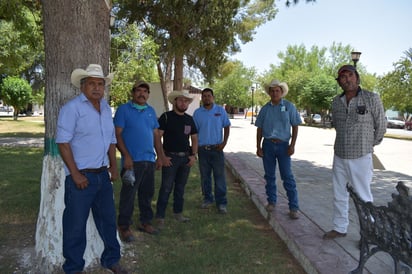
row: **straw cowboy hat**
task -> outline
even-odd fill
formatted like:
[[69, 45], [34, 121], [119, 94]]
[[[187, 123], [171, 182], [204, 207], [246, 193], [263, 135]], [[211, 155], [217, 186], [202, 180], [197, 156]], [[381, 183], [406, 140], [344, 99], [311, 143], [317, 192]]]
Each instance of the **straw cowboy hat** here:
[[168, 101], [172, 104], [174, 104], [176, 98], [179, 97], [183, 97], [188, 98], [191, 104], [193, 100], [194, 99], [192, 95], [191, 96], [187, 90], [182, 90], [184, 91], [172, 91], [168, 96]]
[[277, 80], [272, 80], [270, 84], [265, 86], [265, 90], [267, 94], [269, 94], [269, 90], [270, 88], [279, 86], [282, 90], [283, 91], [282, 96], [283, 97], [285, 97], [287, 95], [288, 91], [288, 85], [284, 82], [280, 82]]
[[105, 80], [105, 84], [106, 86], [110, 85], [113, 79], [114, 74], [112, 73], [106, 76], [104, 76], [101, 65], [96, 64], [91, 64], [85, 69], [87, 70], [79, 69], [74, 69], [71, 75], [71, 82], [75, 87], [80, 88], [80, 84], [81, 80], [88, 77], [101, 78]]

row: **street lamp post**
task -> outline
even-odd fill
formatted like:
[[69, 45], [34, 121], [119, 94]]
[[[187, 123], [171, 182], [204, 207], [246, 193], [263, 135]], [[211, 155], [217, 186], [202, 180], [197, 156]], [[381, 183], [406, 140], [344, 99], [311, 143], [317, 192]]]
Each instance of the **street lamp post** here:
[[252, 95], [252, 107], [251, 120], [251, 124], [254, 124], [254, 95], [255, 87], [253, 86], [251, 87]]
[[360, 58], [361, 52], [357, 52], [353, 51], [352, 53], [351, 51], [351, 57], [354, 64], [355, 69], [356, 68], [357, 62], [358, 62]]

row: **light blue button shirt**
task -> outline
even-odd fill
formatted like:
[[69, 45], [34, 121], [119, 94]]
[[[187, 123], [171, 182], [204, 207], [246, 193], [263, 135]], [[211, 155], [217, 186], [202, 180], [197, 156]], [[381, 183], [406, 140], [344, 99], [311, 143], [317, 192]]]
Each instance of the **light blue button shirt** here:
[[[100, 102], [100, 113], [95, 109], [90, 101], [82, 93], [71, 100], [61, 108], [59, 115], [57, 124], [56, 143], [69, 143], [78, 169], [93, 168], [97, 168], [109, 165], [108, 152], [110, 144], [115, 144], [116, 140], [111, 109], [106, 100], [102, 99]], [[69, 169], [65, 166], [66, 175], [70, 174]]]
[[202, 106], [194, 111], [193, 118], [198, 131], [198, 142], [199, 146], [208, 145], [212, 145], [221, 144], [223, 141], [223, 131], [222, 129], [231, 125], [230, 121], [225, 110], [220, 105], [213, 104], [213, 107], [209, 110]]
[[278, 105], [274, 105], [270, 102], [263, 106], [259, 113], [255, 123], [255, 127], [262, 128], [262, 136], [267, 139], [279, 139], [283, 141], [289, 141], [291, 134], [291, 126], [296, 126], [302, 123], [300, 116], [295, 107], [292, 103], [282, 98]]

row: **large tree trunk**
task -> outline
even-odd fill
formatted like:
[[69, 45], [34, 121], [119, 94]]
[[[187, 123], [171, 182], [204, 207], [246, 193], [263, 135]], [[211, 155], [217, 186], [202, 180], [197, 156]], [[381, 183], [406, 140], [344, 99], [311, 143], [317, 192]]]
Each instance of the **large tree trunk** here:
[[[62, 163], [55, 141], [55, 137], [58, 113], [64, 103], [79, 93], [71, 84], [70, 79], [72, 70], [76, 68], [86, 68], [88, 64], [93, 63], [102, 65], [104, 71], [108, 73], [110, 43], [109, 22], [110, 7], [105, 0], [94, 0], [90, 1], [78, 0], [42, 0], [44, 30], [46, 74], [45, 107], [45, 149], [41, 182], [41, 200], [36, 232], [36, 260], [43, 273], [51, 273], [63, 263], [64, 259], [62, 255], [62, 215], [64, 207], [64, 181], [65, 177]], [[93, 221], [90, 216], [87, 229], [87, 245], [84, 257], [86, 261], [86, 267], [98, 262], [103, 249], [103, 244], [99, 237]]]

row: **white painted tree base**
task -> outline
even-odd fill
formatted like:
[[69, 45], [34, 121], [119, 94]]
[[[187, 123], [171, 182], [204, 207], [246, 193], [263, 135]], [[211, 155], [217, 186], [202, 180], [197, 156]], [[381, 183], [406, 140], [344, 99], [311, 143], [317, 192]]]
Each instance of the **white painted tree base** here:
[[[51, 273], [57, 269], [61, 269], [64, 259], [62, 253], [62, 218], [64, 207], [64, 188], [65, 174], [63, 166], [63, 162], [60, 156], [54, 156], [46, 155], [43, 160], [43, 168], [41, 182], [41, 198], [36, 230], [35, 242], [35, 256], [36, 268], [40, 268], [45, 273]], [[87, 246], [84, 254], [85, 264], [85, 268], [91, 266], [100, 264], [100, 256], [103, 252], [104, 246], [97, 230], [91, 212], [87, 224]]]

